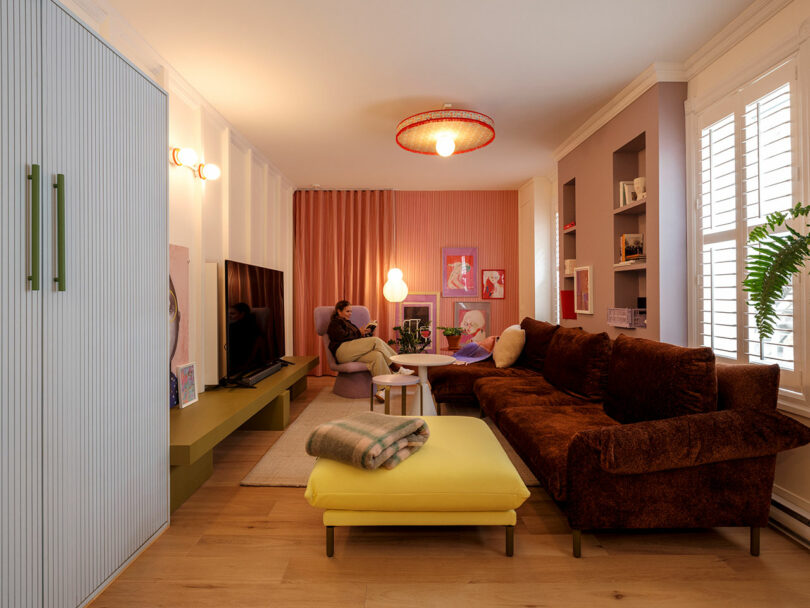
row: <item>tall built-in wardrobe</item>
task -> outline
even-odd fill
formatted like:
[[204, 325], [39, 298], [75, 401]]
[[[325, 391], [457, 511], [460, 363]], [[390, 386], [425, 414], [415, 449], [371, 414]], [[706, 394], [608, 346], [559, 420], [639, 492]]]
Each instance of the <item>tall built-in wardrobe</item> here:
[[167, 95], [53, 0], [0, 0], [0, 607], [72, 607], [84, 604], [168, 521], [167, 180]]

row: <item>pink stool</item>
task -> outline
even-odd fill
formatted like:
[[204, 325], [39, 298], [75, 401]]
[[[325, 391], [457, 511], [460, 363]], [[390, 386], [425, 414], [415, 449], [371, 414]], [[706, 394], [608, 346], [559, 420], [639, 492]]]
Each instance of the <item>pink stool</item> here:
[[[418, 376], [412, 375], [394, 374], [374, 376], [371, 381], [371, 389], [370, 408], [373, 412], [375, 395], [375, 385], [385, 390], [385, 414], [390, 414], [390, 391], [392, 387], [401, 387], [402, 411], [402, 415], [406, 415], [406, 386], [420, 385], [420, 380]], [[420, 403], [420, 415], [423, 415], [422, 391], [419, 389]]]

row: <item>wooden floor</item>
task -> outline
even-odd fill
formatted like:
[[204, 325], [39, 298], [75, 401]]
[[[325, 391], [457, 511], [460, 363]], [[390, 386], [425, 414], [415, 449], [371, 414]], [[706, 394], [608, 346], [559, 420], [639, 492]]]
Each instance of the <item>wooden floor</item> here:
[[[748, 529], [583, 534], [583, 559], [571, 558], [571, 539], [566, 519], [544, 491], [533, 487], [531, 497], [518, 511], [514, 558], [505, 558], [503, 528], [337, 528], [334, 558], [325, 558], [321, 512], [307, 505], [301, 488], [240, 487], [238, 483], [279, 436], [280, 432], [237, 432], [216, 451], [214, 476], [172, 516], [171, 527], [146, 551], [91, 605], [95, 607], [223, 607], [238, 606], [389, 607], [595, 606], [610, 605], [639, 606], [740, 607], [753, 606], [810, 607], [810, 553], [773, 529], [762, 530], [762, 554], [758, 559], [748, 555]], [[293, 419], [331, 379], [311, 379], [308, 390], [291, 405]]]

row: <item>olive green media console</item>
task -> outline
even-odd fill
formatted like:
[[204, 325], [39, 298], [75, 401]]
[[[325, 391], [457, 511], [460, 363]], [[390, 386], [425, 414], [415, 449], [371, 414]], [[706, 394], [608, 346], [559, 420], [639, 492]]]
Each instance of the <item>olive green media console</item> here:
[[289, 422], [289, 402], [303, 392], [307, 385], [307, 373], [318, 364], [318, 356], [290, 356], [283, 359], [292, 364], [256, 384], [254, 388], [218, 388], [201, 393], [198, 401], [183, 409], [175, 408], [170, 411], [170, 481], [171, 511], [175, 510], [197, 490], [213, 473], [213, 448], [234, 431], [240, 428], [255, 430], [284, 430]]

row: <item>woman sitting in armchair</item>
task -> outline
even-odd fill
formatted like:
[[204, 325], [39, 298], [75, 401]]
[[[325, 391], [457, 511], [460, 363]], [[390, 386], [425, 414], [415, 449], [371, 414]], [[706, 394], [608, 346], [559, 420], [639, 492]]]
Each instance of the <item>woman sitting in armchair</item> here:
[[[389, 358], [397, 353], [381, 339], [373, 336], [374, 326], [370, 324], [361, 330], [350, 321], [352, 313], [352, 307], [350, 301], [342, 300], [337, 302], [328, 327], [327, 332], [330, 341], [329, 348], [337, 361], [343, 363], [358, 361], [366, 363], [372, 376], [391, 374], [391, 365], [396, 366]], [[413, 370], [397, 366], [399, 374], [414, 374]], [[379, 390], [376, 396], [379, 401], [383, 400]]]

